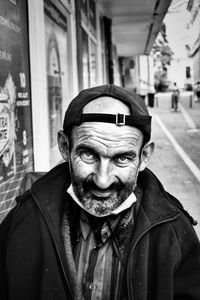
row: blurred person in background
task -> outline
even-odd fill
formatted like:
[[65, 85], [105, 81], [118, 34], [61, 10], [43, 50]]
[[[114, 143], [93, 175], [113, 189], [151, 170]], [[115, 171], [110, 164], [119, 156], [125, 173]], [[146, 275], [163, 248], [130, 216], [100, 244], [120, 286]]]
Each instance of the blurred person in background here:
[[171, 89], [171, 110], [177, 112], [178, 110], [178, 105], [180, 93], [178, 86], [177, 88], [177, 84], [175, 81]]
[[196, 102], [200, 102], [200, 81], [198, 81], [197, 84], [195, 91], [196, 95]]

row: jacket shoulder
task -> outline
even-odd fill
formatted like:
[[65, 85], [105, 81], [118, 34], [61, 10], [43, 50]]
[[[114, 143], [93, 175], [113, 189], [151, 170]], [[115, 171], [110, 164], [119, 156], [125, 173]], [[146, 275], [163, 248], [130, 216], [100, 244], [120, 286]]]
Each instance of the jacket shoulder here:
[[196, 226], [197, 225], [197, 221], [195, 220], [194, 219], [186, 209], [185, 211], [185, 209], [179, 200], [174, 197], [174, 196], [167, 192], [166, 192], [169, 198], [169, 200], [172, 204], [173, 205], [187, 218], [193, 226]]
[[45, 172], [29, 172], [27, 173], [26, 173], [23, 179], [20, 187], [20, 191], [19, 194], [21, 195], [25, 193], [25, 192], [31, 188], [32, 184], [45, 174]]
[[25, 217], [29, 215], [29, 213], [33, 210], [34, 206], [31, 195], [30, 191], [28, 191], [21, 195], [16, 198], [16, 204], [14, 207], [8, 214], [4, 219], [0, 225], [0, 243], [7, 240], [8, 237], [11, 232], [13, 232], [14, 228], [16, 228], [17, 225], [23, 221]]
[[2, 233], [4, 232], [8, 232], [11, 225], [16, 218], [19, 220], [22, 215], [24, 218], [24, 214], [27, 214], [33, 206], [33, 205], [29, 203], [33, 202], [27, 200], [31, 200], [32, 196], [31, 195], [30, 189], [33, 183], [39, 179], [39, 178], [45, 174], [45, 172], [29, 172], [25, 174], [25, 175], [20, 186], [19, 192], [19, 196], [17, 196], [15, 200], [16, 204], [13, 208], [3, 220], [1, 224], [0, 225], [0, 235], [4, 234]]
[[189, 213], [183, 206], [180, 201], [168, 192], [165, 189], [160, 181], [156, 176], [150, 169], [146, 168], [142, 173], [141, 175], [140, 182], [142, 181], [145, 182], [145, 185], [154, 186], [158, 187], [157, 188], [157, 190], [159, 190], [164, 197], [166, 202], [178, 212], [185, 218], [194, 226], [197, 225], [197, 221], [193, 219], [193, 218]]

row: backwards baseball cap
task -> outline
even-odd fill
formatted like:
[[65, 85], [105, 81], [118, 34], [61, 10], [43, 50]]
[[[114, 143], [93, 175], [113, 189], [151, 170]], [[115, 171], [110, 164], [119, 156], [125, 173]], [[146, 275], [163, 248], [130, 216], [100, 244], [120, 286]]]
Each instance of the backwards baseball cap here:
[[[151, 132], [151, 116], [150, 116], [145, 103], [143, 99], [139, 96], [133, 92], [122, 87], [114, 85], [102, 85], [99, 86], [82, 90], [72, 101], [69, 105], [67, 110], [65, 114], [63, 125], [63, 131], [68, 135], [71, 130], [73, 126], [79, 125], [84, 122], [100, 122], [113, 123], [119, 126], [127, 125], [135, 127], [139, 129], [143, 133], [144, 137], [144, 144], [150, 140]], [[118, 100], [119, 100], [128, 106], [130, 110], [130, 115], [118, 114], [90, 113], [83, 113], [83, 109], [86, 104], [93, 100], [105, 96], [111, 97]]]

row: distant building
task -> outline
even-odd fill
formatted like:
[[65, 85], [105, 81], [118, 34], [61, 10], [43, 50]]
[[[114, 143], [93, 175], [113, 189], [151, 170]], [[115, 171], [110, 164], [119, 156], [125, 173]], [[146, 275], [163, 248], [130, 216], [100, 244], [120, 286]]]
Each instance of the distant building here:
[[189, 52], [191, 59], [192, 57], [193, 62], [194, 74], [193, 72], [194, 78], [194, 83], [200, 81], [200, 0], [189, 0], [187, 8], [190, 13], [190, 20], [189, 25], [190, 35], [190, 39], [188, 47], [189, 47]]
[[194, 81], [193, 76], [193, 62], [191, 58], [190, 57], [186, 57], [184, 58], [176, 58], [172, 59], [170, 66], [168, 70], [168, 77], [171, 83], [176, 82], [179, 88], [187, 90], [192, 90], [193, 88]]

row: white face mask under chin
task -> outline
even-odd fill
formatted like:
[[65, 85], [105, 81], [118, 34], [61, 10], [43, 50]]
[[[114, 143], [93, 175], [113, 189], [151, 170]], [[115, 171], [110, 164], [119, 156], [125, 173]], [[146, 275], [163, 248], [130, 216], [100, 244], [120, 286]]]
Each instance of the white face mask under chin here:
[[91, 211], [86, 210], [82, 203], [79, 200], [75, 194], [73, 188], [72, 183], [67, 190], [67, 192], [80, 207], [88, 213], [96, 217], [103, 217], [111, 215], [116, 215], [128, 208], [137, 200], [135, 194], [133, 193], [132, 192], [129, 196], [124, 202], [111, 212], [110, 213], [99, 216], [99, 215], [89, 212]]

